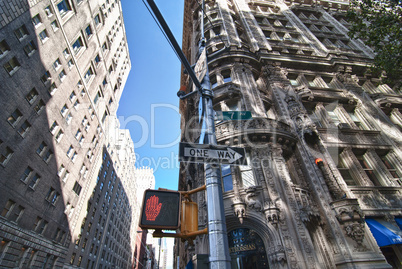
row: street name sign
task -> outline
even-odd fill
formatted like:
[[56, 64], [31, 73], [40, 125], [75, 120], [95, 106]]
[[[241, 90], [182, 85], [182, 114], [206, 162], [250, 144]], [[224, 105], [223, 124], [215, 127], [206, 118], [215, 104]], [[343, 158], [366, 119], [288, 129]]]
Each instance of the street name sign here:
[[184, 162], [209, 163], [219, 164], [242, 165], [247, 165], [246, 157], [245, 148], [230, 147], [214, 145], [210, 145], [189, 143], [180, 143], [179, 152], [179, 161]]
[[252, 119], [252, 116], [250, 111], [216, 111], [215, 118], [215, 120], [247, 120]]

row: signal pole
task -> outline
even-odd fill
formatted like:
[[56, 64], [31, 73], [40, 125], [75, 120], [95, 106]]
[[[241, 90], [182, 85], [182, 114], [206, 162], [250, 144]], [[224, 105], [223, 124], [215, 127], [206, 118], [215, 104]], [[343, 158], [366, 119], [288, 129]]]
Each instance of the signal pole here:
[[[207, 201], [208, 223], [209, 253], [209, 267], [212, 269], [231, 269], [227, 233], [224, 212], [222, 189], [219, 164], [209, 164], [205, 164], [206, 184]], [[194, 71], [191, 67], [160, 12], [153, 0], [147, 0], [149, 5], [168, 38], [186, 70], [196, 87], [201, 96], [202, 108], [202, 124], [203, 128], [201, 134], [200, 143], [205, 143], [211, 145], [217, 145], [215, 131], [214, 115], [213, 106], [213, 93], [211, 89], [207, 62], [205, 63], [206, 73], [204, 77], [200, 78], [201, 84]], [[204, 13], [201, 17], [201, 40], [199, 44], [199, 56], [206, 50], [205, 46], [204, 29]], [[188, 94], [181, 92], [177, 94], [183, 100], [197, 91], [194, 91]], [[202, 2], [202, 12], [204, 12], [205, 5], [204, 0]]]

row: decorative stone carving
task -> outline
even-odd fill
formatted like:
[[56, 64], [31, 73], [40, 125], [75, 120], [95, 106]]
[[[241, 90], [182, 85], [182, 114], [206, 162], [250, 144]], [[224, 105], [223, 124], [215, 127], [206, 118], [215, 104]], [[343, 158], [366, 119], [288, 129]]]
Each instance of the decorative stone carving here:
[[261, 212], [262, 210], [262, 205], [258, 198], [253, 198], [256, 197], [257, 197], [256, 188], [257, 187], [250, 187], [246, 189], [245, 203], [246, 202], [248, 208]]
[[364, 238], [365, 233], [364, 228], [364, 223], [350, 223], [352, 224], [345, 225], [345, 230], [347, 235], [353, 239], [355, 241], [356, 241], [360, 249], [364, 249], [366, 248], [362, 246]]
[[309, 224], [319, 224], [321, 223], [321, 219], [319, 211], [317, 209], [313, 208], [310, 206], [304, 206], [299, 209], [300, 211], [300, 218], [304, 223]]
[[246, 214], [246, 205], [240, 197], [236, 197], [238, 198], [234, 198], [232, 205], [234, 211], [234, 215], [238, 218], [240, 223], [243, 224], [243, 220]]
[[264, 209], [263, 210], [265, 214], [267, 221], [275, 225], [279, 222], [280, 216], [280, 210], [275, 204], [273, 201], [266, 201], [264, 205]]
[[346, 199], [342, 200], [339, 200], [332, 203], [331, 204], [336, 213], [336, 217], [339, 222], [343, 227], [345, 231], [345, 234], [355, 241], [358, 244], [354, 247], [356, 251], [363, 251], [367, 249], [363, 244], [365, 234], [364, 225], [364, 214], [361, 210], [357, 199]]

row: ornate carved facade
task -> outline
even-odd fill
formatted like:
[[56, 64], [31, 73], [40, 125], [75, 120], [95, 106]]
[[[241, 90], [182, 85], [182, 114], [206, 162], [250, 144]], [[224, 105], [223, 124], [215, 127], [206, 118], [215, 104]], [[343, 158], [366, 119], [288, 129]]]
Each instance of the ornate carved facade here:
[[[366, 219], [374, 219], [399, 229], [395, 220], [402, 218], [402, 156], [401, 151], [402, 95], [367, 72], [366, 67], [374, 57], [373, 51], [359, 40], [350, 40], [347, 35], [348, 23], [344, 16], [349, 2], [304, 0], [288, 1], [217, 0], [206, 1], [204, 27], [211, 84], [214, 95], [214, 107], [216, 111], [234, 110], [251, 111], [253, 120], [215, 122], [217, 144], [246, 148], [248, 165], [242, 166], [221, 165], [223, 197], [233, 268], [259, 268], [256, 261], [267, 259], [266, 268], [395, 268], [402, 262], [402, 245], [393, 244], [380, 248], [367, 223]], [[185, 0], [183, 49], [191, 63], [196, 63], [201, 32], [201, 7], [197, 1]], [[181, 102], [182, 126], [182, 141], [197, 142], [200, 134], [198, 130], [198, 97], [193, 96]], [[205, 184], [204, 166], [200, 164], [182, 164], [178, 190], [192, 189]], [[194, 246], [178, 241], [175, 247], [181, 269], [196, 254], [208, 254], [208, 237], [200, 236], [194, 242]], [[199, 193], [193, 199], [198, 201], [200, 229], [207, 226], [206, 197]], [[241, 234], [252, 235], [263, 243], [257, 244], [233, 242]], [[182, 85], [190, 85], [189, 76], [182, 75]]]

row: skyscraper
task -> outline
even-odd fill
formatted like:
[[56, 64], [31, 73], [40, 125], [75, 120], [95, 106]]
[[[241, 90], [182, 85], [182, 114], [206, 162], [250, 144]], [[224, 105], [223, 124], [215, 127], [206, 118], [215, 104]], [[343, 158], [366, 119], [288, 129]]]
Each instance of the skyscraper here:
[[[124, 130], [119, 130], [114, 117], [131, 65], [125, 33], [121, 4], [119, 0], [77, 0], [37, 1], [18, 0], [1, 2], [0, 31], [0, 116], [0, 241], [0, 268], [56, 268], [72, 266], [91, 268], [109, 268], [113, 265], [123, 269], [131, 266], [133, 251], [132, 233], [136, 233], [135, 213], [136, 189], [132, 180], [135, 160], [134, 149], [129, 133]], [[110, 139], [109, 130], [114, 130], [125, 142]]]
[[[381, 82], [380, 77], [369, 73], [367, 67], [373, 60], [374, 52], [360, 40], [351, 40], [347, 34], [349, 25], [345, 16], [349, 1], [269, 1], [215, 0], [205, 1], [204, 11], [199, 1], [185, 0], [183, 50], [191, 64], [196, 64], [199, 54], [199, 43], [205, 35], [207, 58], [215, 111], [251, 111], [252, 120], [215, 120], [215, 131], [218, 144], [246, 148], [247, 165], [221, 165], [221, 178], [229, 249], [232, 268], [388, 268], [401, 266], [402, 189], [401, 118], [401, 94], [393, 85]], [[199, 96], [193, 95], [181, 102], [182, 138], [183, 142], [202, 143], [198, 118]], [[176, 261], [182, 269], [197, 254], [194, 261], [211, 251], [208, 246], [208, 235], [197, 237], [194, 247], [176, 240]], [[190, 190], [205, 184], [204, 166], [199, 163], [182, 163], [178, 190]], [[207, 200], [205, 195], [197, 194], [192, 198], [200, 206], [199, 229], [207, 227]], [[189, 76], [183, 73], [181, 82], [194, 92]]]

